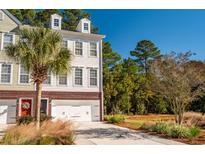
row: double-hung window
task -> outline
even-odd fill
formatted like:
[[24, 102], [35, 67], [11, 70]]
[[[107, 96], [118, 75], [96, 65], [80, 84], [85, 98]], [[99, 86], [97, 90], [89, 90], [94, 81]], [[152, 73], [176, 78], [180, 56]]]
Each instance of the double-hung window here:
[[10, 84], [11, 82], [11, 64], [2, 64], [1, 67], [1, 83], [3, 83]]
[[97, 55], [97, 44], [92, 42], [90, 44], [90, 56], [96, 57]]
[[29, 83], [29, 71], [24, 67], [22, 66], [24, 65], [20, 65], [20, 81], [18, 81], [22, 84], [26, 84]]
[[83, 43], [82, 42], [76, 41], [75, 44], [75, 55], [83, 55]]
[[4, 34], [4, 35], [3, 39], [4, 37], [3, 42], [3, 48], [4, 48], [10, 44], [14, 43], [13, 42], [13, 38], [14, 40], [13, 36], [15, 35], [11, 34]]
[[43, 84], [50, 85], [51, 83], [51, 71], [48, 71], [47, 75], [47, 79], [43, 82]]
[[83, 78], [82, 80], [83, 76], [83, 72], [82, 68], [75, 68], [75, 85], [82, 85], [83, 83]]
[[67, 74], [60, 74], [59, 77], [58, 84], [61, 85], [67, 85]]
[[84, 23], [84, 30], [88, 31], [88, 23]]
[[54, 25], [55, 27], [59, 27], [59, 19], [54, 19]]
[[90, 69], [90, 86], [97, 86], [97, 69]]

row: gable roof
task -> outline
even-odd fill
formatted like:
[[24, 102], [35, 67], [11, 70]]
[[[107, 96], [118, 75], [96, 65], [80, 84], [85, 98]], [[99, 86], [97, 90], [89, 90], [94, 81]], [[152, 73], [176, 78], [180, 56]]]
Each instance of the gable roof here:
[[13, 15], [7, 10], [5, 9], [1, 9], [7, 16], [13, 20], [16, 24], [21, 25], [23, 24]]

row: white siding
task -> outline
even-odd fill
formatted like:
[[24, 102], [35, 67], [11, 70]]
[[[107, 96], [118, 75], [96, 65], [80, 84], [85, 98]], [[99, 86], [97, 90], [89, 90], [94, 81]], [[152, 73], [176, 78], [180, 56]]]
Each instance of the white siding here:
[[[90, 41], [75, 39], [77, 40], [67, 38], [63, 38], [68, 41], [68, 49], [71, 50], [72, 55], [72, 59], [71, 63], [72, 69], [69, 73], [68, 71], [68, 85], [66, 86], [59, 86], [57, 82], [57, 78], [55, 74], [52, 74], [51, 83], [51, 85], [45, 85], [43, 86], [43, 90], [50, 91], [73, 91], [80, 92], [78, 91], [85, 92], [98, 92], [100, 91], [99, 87], [100, 83], [98, 83], [98, 86], [94, 87], [90, 87], [89, 82], [89, 70], [90, 68], [94, 68], [97, 69], [98, 73], [98, 82], [100, 82], [99, 78], [100, 76], [100, 68], [99, 70], [100, 62], [99, 64], [100, 59], [99, 55], [100, 49], [99, 42], [95, 42], [97, 43], [97, 57], [90, 57]], [[81, 86], [75, 86], [74, 83], [74, 68], [76, 67], [81, 67], [83, 70], [83, 85]], [[83, 55], [81, 56], [75, 56], [75, 41], [79, 41], [83, 42]]]

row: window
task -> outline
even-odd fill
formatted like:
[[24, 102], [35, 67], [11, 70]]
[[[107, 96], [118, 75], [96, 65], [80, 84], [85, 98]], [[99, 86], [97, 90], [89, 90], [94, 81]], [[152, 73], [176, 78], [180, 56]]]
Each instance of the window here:
[[90, 85], [93, 86], [97, 86], [97, 70], [95, 69], [90, 69]]
[[14, 43], [13, 42], [13, 35], [11, 34], [4, 34], [3, 47], [4, 48], [10, 44]]
[[90, 43], [90, 56], [95, 56], [96, 58], [97, 54], [97, 44], [95, 43]]
[[59, 85], [67, 85], [67, 74], [62, 74], [60, 75], [59, 76]]
[[48, 104], [48, 100], [46, 99], [41, 99], [41, 113], [42, 113], [47, 115], [48, 113], [47, 114]]
[[1, 83], [11, 83], [11, 64], [2, 64], [1, 67]]
[[3, 12], [0, 11], [0, 21], [3, 21], [3, 16], [4, 16]]
[[84, 30], [88, 30], [88, 23], [84, 23]]
[[82, 85], [82, 76], [83, 74], [82, 69], [78, 68], [76, 68], [75, 71], [75, 85]]
[[20, 83], [29, 83], [29, 72], [26, 68], [25, 70], [25, 66], [24, 68], [21, 64], [20, 67]]
[[54, 19], [54, 25], [55, 27], [59, 27], [59, 19]]
[[82, 42], [75, 42], [75, 54], [78, 55], [82, 55], [83, 54], [83, 50], [82, 47], [82, 45], [83, 47]]
[[47, 75], [48, 75], [47, 78], [43, 83], [43, 84], [50, 85], [51, 83], [51, 71], [49, 71]]
[[67, 40], [63, 40], [62, 45], [63, 48], [67, 48]]

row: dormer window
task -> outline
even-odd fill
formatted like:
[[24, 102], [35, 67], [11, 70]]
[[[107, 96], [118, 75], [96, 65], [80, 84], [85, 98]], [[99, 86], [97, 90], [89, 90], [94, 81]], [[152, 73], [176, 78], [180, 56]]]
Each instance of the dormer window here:
[[84, 30], [88, 30], [88, 23], [84, 23]]
[[84, 18], [80, 20], [77, 26], [77, 31], [83, 33], [91, 33], [90, 29], [91, 31], [91, 23], [89, 19], [85, 18]]
[[59, 27], [59, 19], [54, 19], [54, 25], [55, 27]]
[[52, 16], [51, 14], [51, 23], [50, 24], [52, 29], [59, 30], [61, 30], [61, 23], [62, 17], [61, 16], [57, 14], [53, 14]]

